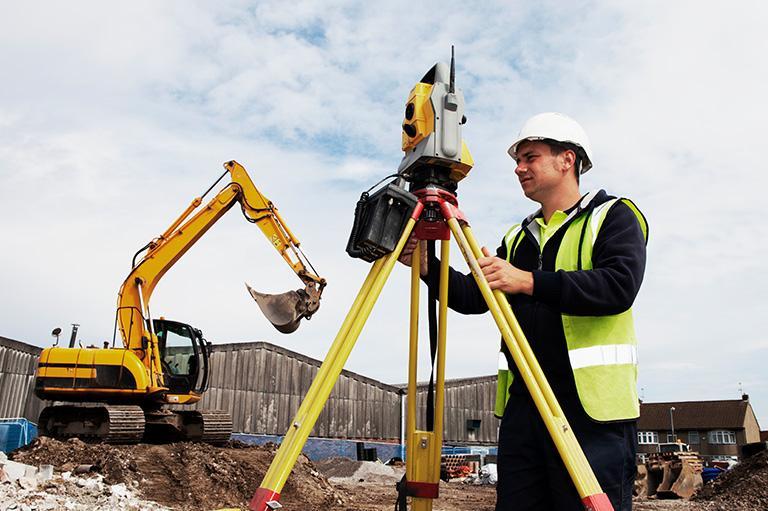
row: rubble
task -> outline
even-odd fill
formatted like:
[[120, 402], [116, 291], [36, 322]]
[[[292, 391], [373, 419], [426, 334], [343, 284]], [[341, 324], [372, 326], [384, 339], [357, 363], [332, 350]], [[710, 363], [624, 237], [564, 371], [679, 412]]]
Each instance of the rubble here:
[[7, 482], [5, 481], [13, 482], [25, 477], [30, 477], [35, 475], [36, 467], [8, 460], [0, 462], [0, 468], [2, 468], [2, 473], [0, 473], [0, 482]]
[[395, 483], [401, 479], [405, 471], [404, 467], [394, 467], [377, 462], [365, 461], [357, 461], [344, 457], [334, 457], [317, 462], [316, 466], [331, 483], [358, 483], [362, 482], [375, 483]]
[[489, 464], [483, 465], [477, 473], [467, 476], [463, 482], [467, 484], [482, 485], [495, 485], [498, 480], [497, 466], [494, 462]]
[[81, 511], [90, 511], [94, 509], [108, 509], [116, 511], [165, 511], [170, 509], [154, 502], [143, 500], [137, 496], [135, 488], [129, 488], [123, 483], [112, 485], [105, 483], [102, 476], [96, 475], [88, 479], [73, 477], [68, 471], [41, 481], [26, 477], [0, 484], [0, 511], [8, 511], [12, 510], [27, 511], [35, 510], [40, 511], [54, 510]]
[[[233, 507], [247, 508], [248, 501], [259, 485], [275, 453], [275, 445], [253, 446], [231, 441], [226, 447], [215, 447], [207, 444], [186, 442], [161, 445], [140, 444], [128, 445], [87, 444], [75, 438], [64, 442], [42, 437], [27, 446], [12, 453], [13, 461], [30, 465], [49, 464], [54, 465], [54, 472], [59, 478], [69, 472], [70, 479], [63, 488], [75, 504], [80, 502], [77, 491], [68, 493], [73, 486], [81, 492], [99, 492], [102, 486], [109, 495], [135, 493], [136, 498], [149, 499], [165, 507], [146, 508], [138, 507], [132, 509], [159, 509], [194, 510]], [[281, 502], [289, 509], [325, 509], [345, 503], [346, 496], [336, 490], [315, 468], [310, 460], [301, 455], [282, 492]], [[82, 477], [71, 472], [84, 470], [83, 465], [88, 465], [90, 471], [97, 470], [97, 477]], [[91, 507], [77, 509], [93, 509], [103, 505], [90, 503]], [[58, 509], [69, 509], [64, 503]], [[108, 503], [102, 509], [112, 509]]]

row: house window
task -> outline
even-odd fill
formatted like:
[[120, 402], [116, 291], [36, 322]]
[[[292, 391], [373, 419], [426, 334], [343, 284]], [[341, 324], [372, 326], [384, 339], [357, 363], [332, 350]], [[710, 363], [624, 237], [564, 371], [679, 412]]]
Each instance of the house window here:
[[726, 430], [714, 430], [709, 432], [709, 444], [736, 444], [736, 437], [735, 432]]
[[666, 442], [671, 443], [675, 443], [676, 441], [675, 435], [671, 433], [667, 433], [666, 440]]
[[658, 432], [648, 431], [638, 431], [638, 444], [659, 444], [658, 436]]
[[697, 445], [700, 443], [699, 436], [699, 432], [697, 431], [689, 431], [688, 434], [688, 442], [686, 442], [690, 445]]

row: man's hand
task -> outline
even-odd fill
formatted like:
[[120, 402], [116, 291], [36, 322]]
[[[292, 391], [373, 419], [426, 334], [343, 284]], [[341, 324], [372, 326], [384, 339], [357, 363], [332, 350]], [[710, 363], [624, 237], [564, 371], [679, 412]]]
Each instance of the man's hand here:
[[485, 257], [478, 258], [479, 265], [492, 290], [498, 289], [507, 294], [522, 294], [533, 295], [533, 273], [518, 269], [508, 262], [492, 255], [486, 247], [482, 247], [482, 251]]
[[[409, 238], [400, 255], [398, 261], [407, 266], [412, 267], [413, 253], [419, 240], [415, 239], [413, 232]], [[425, 277], [428, 273], [427, 245], [425, 240], [421, 240], [420, 251], [420, 275]]]

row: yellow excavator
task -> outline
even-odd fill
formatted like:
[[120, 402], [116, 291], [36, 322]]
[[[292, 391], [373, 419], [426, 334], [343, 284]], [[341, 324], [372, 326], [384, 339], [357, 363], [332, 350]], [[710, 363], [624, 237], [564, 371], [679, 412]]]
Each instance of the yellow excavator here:
[[[308, 319], [318, 310], [325, 280], [318, 276], [299, 247], [299, 242], [285, 224], [273, 203], [260, 193], [244, 168], [234, 160], [224, 164], [225, 172], [202, 196], [196, 198], [165, 232], [140, 249], [133, 258], [132, 269], [119, 290], [112, 346], [106, 341], [103, 347], [75, 347], [76, 333], [75, 328], [68, 347], [53, 346], [42, 350], [36, 375], [35, 394], [42, 399], [63, 402], [43, 409], [38, 422], [39, 434], [62, 439], [71, 437], [113, 443], [159, 442], [185, 440], [221, 443], [229, 439], [232, 427], [231, 416], [226, 411], [169, 409], [167, 405], [193, 404], [199, 401], [209, 385], [211, 343], [205, 340], [201, 331], [187, 324], [150, 316], [149, 304], [153, 291], [162, 277], [204, 233], [238, 202], [246, 220], [257, 225], [303, 283], [305, 288], [274, 295], [260, 293], [245, 285], [269, 321], [281, 332], [290, 333], [297, 329], [301, 319]], [[230, 182], [201, 209], [203, 198], [229, 173]], [[122, 347], [114, 345], [117, 331], [122, 339]]]

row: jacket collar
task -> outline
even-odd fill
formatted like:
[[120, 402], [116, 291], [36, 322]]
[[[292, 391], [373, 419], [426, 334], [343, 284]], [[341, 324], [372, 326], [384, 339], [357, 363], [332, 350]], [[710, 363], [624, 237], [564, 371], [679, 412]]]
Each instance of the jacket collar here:
[[[566, 218], [561, 227], [566, 226], [569, 222], [583, 211], [590, 209], [608, 200], [608, 195], [603, 189], [591, 191], [584, 195], [575, 206], [570, 209]], [[539, 225], [533, 220], [537, 217], [541, 215], [541, 207], [539, 209], [527, 217], [522, 223], [522, 227], [530, 233], [540, 245], [540, 232]]]

